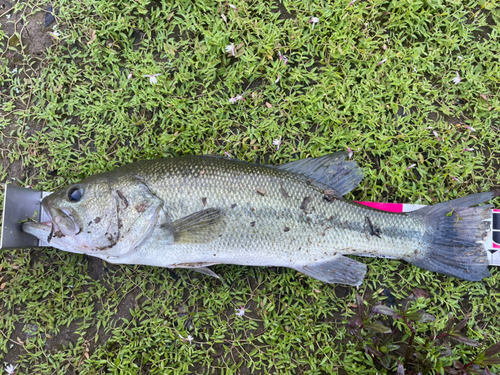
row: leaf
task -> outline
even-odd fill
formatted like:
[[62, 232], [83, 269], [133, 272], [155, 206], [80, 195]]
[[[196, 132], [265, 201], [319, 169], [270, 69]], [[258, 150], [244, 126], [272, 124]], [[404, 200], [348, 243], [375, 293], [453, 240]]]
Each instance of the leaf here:
[[468, 320], [468, 317], [464, 319], [458, 323], [457, 324], [454, 328], [453, 330], [456, 332], [458, 332], [463, 328], [464, 328]]
[[500, 342], [489, 347], [484, 351], [485, 357], [490, 357], [499, 353], [500, 353]]
[[6, 282], [5, 282], [1, 284], [0, 287], [1, 291], [2, 289], [3, 291], [6, 286]]
[[434, 316], [430, 314], [425, 312], [421, 312], [420, 315], [420, 317], [415, 321], [424, 322], [431, 322], [435, 321], [435, 317]]
[[396, 313], [396, 311], [389, 307], [384, 305], [376, 305], [371, 308], [372, 312], [385, 315], [392, 316]]
[[364, 346], [365, 352], [368, 354], [370, 354], [377, 357], [382, 357], [383, 355], [383, 353], [378, 350], [373, 346], [368, 344]]
[[95, 41], [96, 37], [96, 32], [97, 31], [93, 30], [92, 29], [91, 38], [87, 43], [89, 45], [93, 43]]
[[[423, 297], [424, 299], [428, 299], [429, 298], [427, 293], [423, 290], [419, 288], [415, 288], [413, 292], [414, 296], [418, 298]], [[420, 153], [419, 156], [421, 155]], [[423, 164], [423, 161], [422, 162]]]
[[497, 357], [486, 358], [482, 360], [482, 363], [485, 365], [500, 365], [500, 357], [497, 356]]
[[360, 295], [356, 293], [355, 297], [357, 306], [356, 305], [357, 309], [356, 309], [358, 317], [361, 317], [361, 319], [364, 315], [364, 308], [365, 308], [363, 299]]
[[473, 347], [477, 347], [480, 346], [479, 342], [477, 342], [477, 341], [461, 335], [453, 332], [449, 334], [449, 337], [459, 342]]
[[268, 108], [272, 108], [273, 106], [268, 102], [265, 103]]
[[369, 323], [364, 323], [364, 327], [380, 333], [390, 333], [393, 331], [388, 327], [387, 327], [382, 324], [377, 322], [372, 322], [374, 323], [367, 322]]
[[170, 21], [174, 15], [174, 12], [172, 12], [167, 19], [167, 21]]
[[481, 99], [482, 98], [487, 102], [489, 102], [488, 97], [484, 94], [480, 94]]

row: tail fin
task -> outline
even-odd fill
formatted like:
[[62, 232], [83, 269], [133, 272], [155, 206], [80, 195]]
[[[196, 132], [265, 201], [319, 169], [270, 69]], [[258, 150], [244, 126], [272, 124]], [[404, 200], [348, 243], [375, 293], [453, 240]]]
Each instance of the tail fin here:
[[430, 247], [423, 258], [410, 262], [421, 268], [441, 273], [447, 275], [471, 281], [479, 281], [489, 276], [487, 252], [483, 244], [484, 240], [489, 228], [489, 222], [484, 220], [491, 219], [489, 211], [492, 205], [476, 207], [470, 207], [490, 200], [500, 195], [498, 191], [475, 194], [420, 209], [409, 214], [422, 217], [426, 224], [431, 241]]

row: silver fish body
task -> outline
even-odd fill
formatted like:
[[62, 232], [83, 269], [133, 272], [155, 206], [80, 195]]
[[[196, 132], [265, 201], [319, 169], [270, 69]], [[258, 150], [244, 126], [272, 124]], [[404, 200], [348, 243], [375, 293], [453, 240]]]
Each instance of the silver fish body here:
[[[402, 259], [424, 268], [467, 279], [478, 280], [488, 276], [486, 251], [479, 242], [486, 233], [486, 207], [468, 207], [493, 198], [493, 192], [474, 195], [420, 210], [413, 214], [397, 214], [377, 210], [346, 200], [342, 196], [356, 186], [362, 178], [362, 171], [352, 162], [344, 162], [345, 153], [338, 153], [321, 158], [307, 159], [277, 167], [263, 166], [226, 158], [193, 156], [139, 162], [91, 177], [45, 198], [44, 205], [53, 217], [51, 223], [25, 224], [24, 231], [46, 239], [50, 228], [52, 245], [63, 250], [85, 253], [113, 263], [140, 264], [176, 268], [189, 268], [214, 275], [206, 266], [217, 264], [289, 267], [326, 282], [360, 285], [366, 271], [366, 265], [343, 255], [375, 256]], [[446, 216], [452, 210], [454, 215]]]

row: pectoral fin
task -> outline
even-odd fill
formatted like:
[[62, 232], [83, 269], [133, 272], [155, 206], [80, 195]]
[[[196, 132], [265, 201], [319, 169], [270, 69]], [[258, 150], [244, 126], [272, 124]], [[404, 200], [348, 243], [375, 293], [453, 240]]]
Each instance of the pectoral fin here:
[[310, 264], [298, 267], [294, 267], [294, 269], [304, 274], [319, 280], [329, 283], [336, 283], [357, 286], [362, 284], [367, 268], [365, 264], [344, 256], [340, 256], [329, 260]]
[[217, 208], [208, 208], [194, 213], [169, 223], [160, 225], [160, 227], [165, 230], [165, 234], [168, 236], [171, 243], [181, 244], [206, 243], [211, 241], [218, 237], [224, 228], [225, 226], [224, 215], [222, 210]]

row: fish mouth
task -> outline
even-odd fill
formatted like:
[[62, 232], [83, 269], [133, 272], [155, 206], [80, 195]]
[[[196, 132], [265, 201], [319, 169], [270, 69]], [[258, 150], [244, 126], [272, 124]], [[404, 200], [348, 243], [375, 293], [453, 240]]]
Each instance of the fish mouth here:
[[50, 205], [46, 200], [42, 200], [42, 208], [46, 214], [52, 219], [44, 222], [27, 222], [22, 224], [22, 230], [26, 233], [33, 235], [42, 240], [44, 240], [49, 244], [54, 237], [60, 238], [66, 236], [70, 236], [78, 234], [81, 232], [81, 227], [72, 215], [71, 210], [52, 207]]

